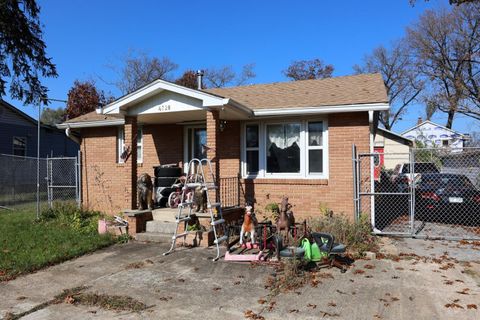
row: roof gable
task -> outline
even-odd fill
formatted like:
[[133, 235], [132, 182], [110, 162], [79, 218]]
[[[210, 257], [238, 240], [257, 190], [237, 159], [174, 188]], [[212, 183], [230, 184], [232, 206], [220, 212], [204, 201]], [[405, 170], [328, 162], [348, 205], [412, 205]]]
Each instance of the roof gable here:
[[118, 114], [132, 106], [134, 106], [163, 92], [167, 91], [195, 99], [200, 100], [202, 107], [219, 106], [227, 104], [229, 99], [226, 99], [222, 97], [198, 90], [185, 87], [174, 83], [159, 79], [158, 79], [141, 88], [114, 101], [103, 108], [103, 114]]
[[[0, 99], [0, 122], [4, 122], [2, 120], [3, 117], [3, 120], [7, 121], [7, 116], [12, 121], [19, 124], [28, 125], [32, 125], [36, 126], [37, 125], [37, 121], [36, 120], [17, 108], [3, 100]], [[15, 118], [19, 119], [19, 121], [14, 121], [14, 117]]]
[[413, 131], [417, 131], [422, 130], [421, 128], [429, 125], [433, 127], [447, 131], [463, 137], [465, 135], [461, 133], [460, 132], [435, 123], [429, 120], [426, 120], [419, 124], [418, 124], [411, 128], [406, 130], [402, 133], [400, 134], [403, 136]]

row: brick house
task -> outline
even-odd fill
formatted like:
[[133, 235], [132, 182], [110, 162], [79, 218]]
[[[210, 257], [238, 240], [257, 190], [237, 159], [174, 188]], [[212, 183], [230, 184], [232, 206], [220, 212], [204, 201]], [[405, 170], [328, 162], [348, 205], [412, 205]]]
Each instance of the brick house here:
[[[389, 109], [387, 93], [380, 74], [366, 74], [325, 79], [196, 90], [161, 80], [157, 80], [95, 111], [58, 125], [80, 136], [82, 157], [82, 197], [84, 205], [111, 213], [136, 206], [136, 177], [145, 171], [153, 176], [153, 165], [174, 163], [182, 167], [193, 157], [207, 157], [214, 160], [214, 167], [221, 184], [229, 179], [237, 179], [241, 205], [246, 201], [255, 201], [256, 210], [262, 210], [268, 203], [279, 202], [283, 194], [289, 195], [296, 216], [306, 217], [318, 214], [320, 204], [326, 204], [335, 211], [353, 215], [352, 144], [356, 144], [359, 152], [373, 152], [373, 139], [378, 112]], [[125, 162], [120, 156], [126, 148], [132, 152]], [[209, 146], [206, 152], [202, 145]]]

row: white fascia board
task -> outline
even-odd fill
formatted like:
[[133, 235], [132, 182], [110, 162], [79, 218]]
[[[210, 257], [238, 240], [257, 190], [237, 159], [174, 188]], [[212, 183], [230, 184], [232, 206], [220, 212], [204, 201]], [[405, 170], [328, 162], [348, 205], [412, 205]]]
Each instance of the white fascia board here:
[[93, 121], [76, 122], [57, 124], [56, 127], [60, 129], [73, 128], [80, 128], [97, 127], [116, 126], [125, 124], [125, 120], [123, 119], [117, 119], [119, 120], [115, 120]]
[[158, 91], [165, 90], [173, 92], [198, 99], [203, 101], [203, 106], [206, 107], [222, 105], [222, 101], [226, 100], [222, 97], [215, 96], [204, 92], [192, 89], [162, 80], [156, 80], [150, 84], [115, 101], [104, 107], [103, 114], [112, 114], [119, 113], [121, 107], [129, 104], [138, 99], [145, 98]]
[[245, 106], [230, 98], [224, 98], [221, 105], [218, 105], [212, 106], [212, 109], [217, 109], [221, 108], [225, 106], [231, 107], [236, 110], [231, 110], [237, 113], [246, 115], [249, 117], [253, 117], [254, 115], [253, 111], [249, 108]]
[[294, 115], [323, 114], [330, 113], [352, 112], [371, 111], [384, 111], [389, 109], [390, 107], [388, 103], [377, 103], [373, 104], [356, 104], [346, 105], [332, 106], [310, 107], [291, 108], [271, 109], [259, 109], [253, 110], [255, 116], [271, 116]]

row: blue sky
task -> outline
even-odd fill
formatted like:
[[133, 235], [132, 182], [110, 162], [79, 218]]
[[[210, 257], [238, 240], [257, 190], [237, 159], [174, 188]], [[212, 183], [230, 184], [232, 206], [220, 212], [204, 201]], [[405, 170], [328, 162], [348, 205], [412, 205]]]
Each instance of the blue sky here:
[[[427, 8], [449, 7], [448, 0], [418, 0], [414, 8], [405, 0], [283, 1], [249, 1], [154, 1], [88, 0], [82, 1], [40, 0], [41, 14], [48, 54], [57, 66], [59, 78], [45, 80], [51, 98], [64, 99], [74, 80], [94, 79], [101, 88], [118, 97], [119, 91], [101, 80], [113, 81], [117, 76], [107, 65], [119, 65], [119, 60], [131, 49], [143, 51], [153, 56], [167, 56], [179, 65], [178, 75], [186, 69], [195, 69], [226, 65], [232, 65], [237, 71], [246, 63], [254, 63], [257, 76], [251, 83], [264, 83], [288, 80], [281, 73], [292, 60], [320, 58], [335, 67], [334, 76], [351, 74], [353, 65], [362, 61], [363, 56], [379, 45], [387, 45], [404, 34], [405, 27], [411, 24]], [[401, 131], [415, 124], [417, 117], [423, 114], [423, 109], [419, 107], [412, 109], [393, 130]], [[455, 119], [454, 128], [464, 131], [480, 130], [480, 123], [464, 117]], [[36, 118], [36, 112], [33, 106], [21, 106], [21, 102], [5, 99]], [[438, 114], [433, 119], [444, 125], [444, 115]]]

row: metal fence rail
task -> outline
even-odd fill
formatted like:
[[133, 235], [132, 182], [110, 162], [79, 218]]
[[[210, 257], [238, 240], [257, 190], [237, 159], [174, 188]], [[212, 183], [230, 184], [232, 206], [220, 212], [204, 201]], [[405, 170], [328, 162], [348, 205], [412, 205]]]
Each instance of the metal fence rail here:
[[354, 176], [355, 209], [357, 214], [370, 213], [375, 233], [389, 235], [401, 235], [420, 238], [463, 239], [480, 239], [480, 148], [451, 149], [447, 148], [415, 148], [406, 153], [358, 153], [353, 148]]
[[80, 168], [79, 157], [59, 158], [40, 158], [24, 157], [0, 154], [0, 206], [9, 208], [13, 207], [35, 205], [37, 202], [37, 171], [39, 175], [39, 203], [41, 206], [46, 205], [51, 205], [56, 200], [75, 201], [80, 204]]

